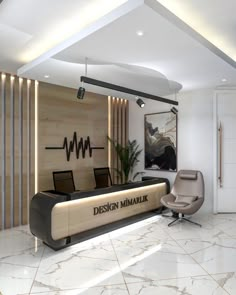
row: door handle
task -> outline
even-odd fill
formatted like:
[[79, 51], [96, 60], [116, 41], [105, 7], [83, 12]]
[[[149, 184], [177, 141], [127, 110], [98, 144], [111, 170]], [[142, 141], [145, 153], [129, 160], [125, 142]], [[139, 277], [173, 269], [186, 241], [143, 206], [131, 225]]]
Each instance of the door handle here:
[[222, 126], [221, 122], [220, 122], [218, 130], [219, 136], [219, 176], [218, 174], [219, 186], [221, 187], [223, 186], [222, 181]]

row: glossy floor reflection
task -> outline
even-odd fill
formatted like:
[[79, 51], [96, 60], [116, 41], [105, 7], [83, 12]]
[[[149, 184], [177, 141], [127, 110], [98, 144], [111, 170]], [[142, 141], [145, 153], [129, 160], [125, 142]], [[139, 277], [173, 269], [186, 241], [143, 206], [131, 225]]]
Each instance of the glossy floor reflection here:
[[39, 242], [35, 252], [35, 239], [29, 232], [28, 227], [24, 226], [0, 232], [0, 294], [5, 295], [39, 294], [44, 295], [75, 295], [79, 294], [88, 295], [151, 295], [155, 294], [170, 295], [191, 294], [196, 295], [203, 294], [211, 295], [236, 294], [236, 214], [202, 215], [194, 216], [193, 219], [202, 224], [202, 229], [188, 223], [179, 223], [172, 227], [167, 227], [169, 220], [158, 215], [114, 231], [101, 236], [56, 252]]

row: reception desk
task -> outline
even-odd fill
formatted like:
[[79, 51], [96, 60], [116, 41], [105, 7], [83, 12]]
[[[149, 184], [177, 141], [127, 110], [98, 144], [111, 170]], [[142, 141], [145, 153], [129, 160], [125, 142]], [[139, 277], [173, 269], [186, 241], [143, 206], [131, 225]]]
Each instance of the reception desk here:
[[169, 186], [168, 180], [158, 178], [143, 181], [88, 191], [81, 191], [68, 194], [52, 191], [39, 192], [32, 198], [30, 206], [30, 227], [32, 234], [36, 236], [53, 249], [57, 250], [80, 240], [80, 237], [85, 237], [93, 229], [145, 212], [157, 209], [161, 207], [160, 198], [168, 192]]

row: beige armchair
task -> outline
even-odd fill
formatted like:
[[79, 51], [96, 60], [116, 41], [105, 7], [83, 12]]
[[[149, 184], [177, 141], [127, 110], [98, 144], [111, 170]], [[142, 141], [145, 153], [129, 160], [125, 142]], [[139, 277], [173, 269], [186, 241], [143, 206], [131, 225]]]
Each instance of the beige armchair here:
[[192, 170], [180, 170], [177, 174], [173, 187], [170, 193], [166, 195], [161, 198], [161, 203], [166, 207], [172, 210], [174, 214], [173, 215], [176, 219], [167, 225], [169, 226], [173, 225], [175, 222], [179, 221], [184, 220], [197, 225], [201, 227], [201, 225], [188, 219], [183, 216], [186, 215], [191, 215], [198, 211], [202, 205], [204, 201], [204, 181], [202, 173], [200, 171]]

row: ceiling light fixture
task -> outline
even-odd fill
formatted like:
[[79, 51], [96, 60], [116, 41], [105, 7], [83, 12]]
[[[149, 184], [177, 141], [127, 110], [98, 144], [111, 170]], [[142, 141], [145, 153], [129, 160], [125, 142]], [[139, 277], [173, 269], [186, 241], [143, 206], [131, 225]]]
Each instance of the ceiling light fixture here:
[[44, 74], [44, 78], [48, 79], [50, 76], [46, 74], [45, 76]]
[[[85, 94], [85, 88], [84, 87], [79, 87], [77, 94], [77, 98], [79, 99], [83, 99]], [[82, 85], [83, 86], [83, 82]]]
[[172, 107], [171, 110], [171, 112], [175, 114], [176, 116], [178, 113], [178, 109], [174, 107]]
[[227, 82], [227, 79], [226, 78], [222, 78], [221, 81], [223, 82]]
[[138, 107], [142, 108], [146, 105], [145, 104], [142, 99], [137, 96], [135, 97], [136, 99], [136, 103], [140, 106]]
[[170, 99], [165, 98], [139, 91], [121, 86], [109, 83], [91, 78], [85, 76], [81, 76], [81, 82], [105, 88], [114, 90], [116, 91], [125, 93], [130, 94], [136, 96], [142, 97], [150, 99], [157, 101], [174, 105], [178, 105], [178, 102]]
[[[77, 94], [77, 98], [79, 99], [83, 99], [85, 94], [84, 81], [80, 81], [82, 82], [82, 86], [80, 87], [79, 88]], [[85, 76], [87, 76], [87, 56], [85, 59]]]
[[139, 36], [143, 36], [144, 34], [145, 33], [141, 30], [139, 30], [135, 33]]

